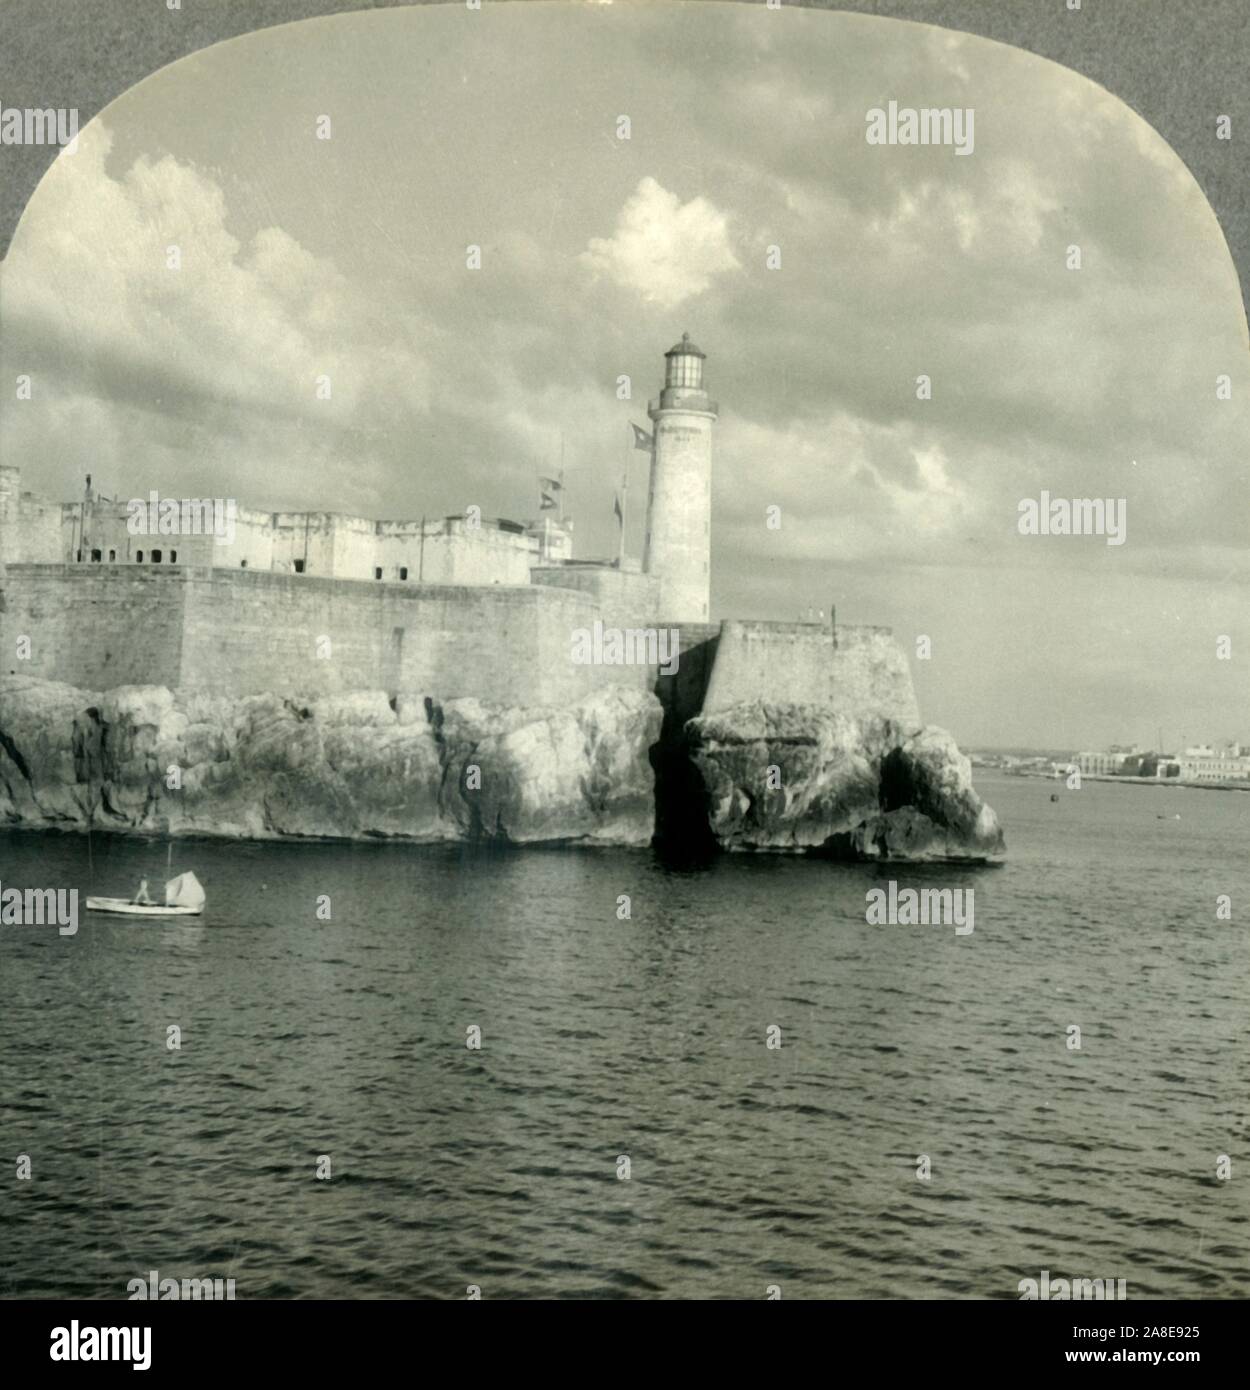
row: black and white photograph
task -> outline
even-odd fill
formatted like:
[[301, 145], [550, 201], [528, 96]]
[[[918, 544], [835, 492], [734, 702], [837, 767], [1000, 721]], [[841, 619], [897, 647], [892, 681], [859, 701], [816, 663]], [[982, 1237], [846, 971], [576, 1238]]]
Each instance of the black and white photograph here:
[[[1081, 69], [906, 4], [812, 9], [785, 0], [291, 5], [66, 0], [0, 70], [6, 240], [0, 274], [0, 1321], [12, 1337], [37, 1301], [39, 1360], [176, 1371], [152, 1302], [805, 1301], [892, 1305], [889, 1336], [906, 1341], [909, 1303], [1064, 1302], [1014, 1316], [1012, 1337], [1049, 1335], [1044, 1363], [1201, 1361], [1203, 1313], [1250, 1297], [1250, 685], [1246, 75], [1250, 10], [1211, 0], [1202, 39], [1243, 82], [1226, 96], [1145, 43], [1156, 0], [1040, 0], [1029, 8], [1192, 102], [1187, 136], [1241, 200], [1241, 223], [1142, 106]], [[230, 1336], [232, 1311], [187, 1311], [191, 1336]], [[0, 29], [39, 22], [28, 0], [0, 0]]]

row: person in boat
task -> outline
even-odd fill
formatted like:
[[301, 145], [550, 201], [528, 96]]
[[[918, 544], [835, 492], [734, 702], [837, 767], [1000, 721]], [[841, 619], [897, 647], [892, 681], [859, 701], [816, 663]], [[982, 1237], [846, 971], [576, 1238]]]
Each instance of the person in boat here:
[[148, 882], [145, 877], [141, 882], [133, 900], [134, 905], [154, 905], [148, 891]]

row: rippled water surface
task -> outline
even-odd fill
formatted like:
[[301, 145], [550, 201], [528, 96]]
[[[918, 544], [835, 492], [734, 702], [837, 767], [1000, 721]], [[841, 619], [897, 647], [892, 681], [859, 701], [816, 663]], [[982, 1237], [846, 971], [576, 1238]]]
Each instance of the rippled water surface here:
[[[892, 871], [900, 885], [974, 887], [975, 931], [865, 924], [865, 894], [882, 876], [864, 868], [770, 858], [724, 858], [703, 869], [667, 870], [650, 853], [537, 851], [499, 855], [387, 845], [177, 844], [174, 868], [194, 867], [209, 892], [208, 912], [196, 922], [146, 923], [87, 916], [73, 939], [46, 928], [0, 927], [0, 1292], [117, 1297], [138, 1276], [234, 1276], [239, 1298], [431, 1296], [597, 1296], [761, 1296], [775, 1283], [786, 1297], [1014, 1297], [1022, 1277], [1126, 1278], [1129, 1296], [1238, 1297], [1250, 1294], [1250, 1165], [1247, 1045], [1250, 795], [1090, 784], [1052, 804], [1053, 783], [987, 776], [980, 785], [1006, 824], [1011, 860], [1001, 869]], [[115, 837], [81, 836], [0, 834], [0, 882], [128, 894], [141, 873], [163, 880], [165, 845]], [[14, 1180], [17, 1154], [31, 1155], [33, 1181]], [[1216, 921], [1217, 894], [1232, 896], [1234, 921]], [[1232, 1157], [1233, 1180], [1216, 1180], [1218, 1156]], [[316, 1180], [318, 1155], [330, 1155], [332, 1180]], [[178, 1025], [183, 1049], [167, 1051], [166, 1028]], [[916, 1179], [919, 1155], [931, 1157], [931, 1181]], [[481, 1027], [481, 1051], [465, 1047], [469, 1026]], [[327, 893], [333, 920], [315, 915]]]

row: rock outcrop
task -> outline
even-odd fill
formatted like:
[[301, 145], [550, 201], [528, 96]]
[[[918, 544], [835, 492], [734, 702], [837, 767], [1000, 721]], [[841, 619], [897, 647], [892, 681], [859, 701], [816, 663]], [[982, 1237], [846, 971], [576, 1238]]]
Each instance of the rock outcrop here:
[[380, 691], [303, 702], [271, 694], [233, 699], [178, 695], [156, 686], [124, 686], [99, 695], [59, 684], [13, 676], [0, 679], [0, 823], [141, 830], [240, 837], [396, 837], [420, 841], [483, 839], [517, 844], [561, 842], [646, 846], [654, 832], [653, 777], [648, 752], [658, 738], [663, 714], [654, 695], [610, 687], [568, 708], [500, 708], [473, 700], [398, 702], [394, 709]]
[[972, 788], [970, 763], [944, 730], [885, 719], [854, 720], [820, 706], [754, 702], [692, 719], [685, 728], [690, 756], [701, 773], [707, 793], [709, 825], [720, 846], [729, 850], [821, 853], [839, 857], [890, 860], [993, 860], [1006, 851], [996, 816]]
[[392, 837], [415, 841], [480, 840], [511, 844], [649, 845], [657, 827], [656, 794], [665, 800], [666, 839], [732, 850], [808, 852], [862, 859], [985, 860], [1005, 852], [997, 819], [972, 788], [970, 765], [945, 731], [887, 719], [854, 720], [822, 706], [753, 702], [662, 726], [661, 702], [654, 695], [613, 685], [567, 708], [493, 706], [473, 699], [390, 701], [379, 691], [304, 701], [272, 694], [230, 699], [178, 694], [157, 686], [122, 686], [101, 695], [27, 677], [0, 677], [0, 824], [104, 828], [259, 839], [287, 837]]

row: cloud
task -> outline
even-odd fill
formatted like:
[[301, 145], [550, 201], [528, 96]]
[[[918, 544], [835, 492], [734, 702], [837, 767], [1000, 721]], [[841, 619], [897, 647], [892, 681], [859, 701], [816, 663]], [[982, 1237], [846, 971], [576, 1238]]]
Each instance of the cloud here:
[[[564, 463], [579, 558], [616, 553], [613, 491], [630, 470], [629, 554], [641, 554], [647, 466], [627, 430], [661, 380], [663, 349], [687, 326], [708, 354], [708, 385], [721, 406], [713, 464], [713, 614], [781, 618], [835, 601], [842, 617], [932, 634], [936, 656], [917, 671], [926, 715], [979, 738], [1006, 729], [1125, 739], [1124, 714], [1225, 730], [1219, 668], [1207, 694], [1196, 672], [1210, 632], [1246, 636], [1244, 519], [1250, 410], [1250, 359], [1237, 276], [1213, 213], [1185, 166], [1146, 123], [1090, 81], [1018, 49], [889, 19], [788, 8], [763, 24], [743, 6], [497, 7], [489, 44], [448, 7], [363, 13], [282, 30], [287, 82], [272, 86], [272, 34], [207, 48], [121, 97], [39, 186], [4, 267], [3, 380], [33, 372], [33, 400], [0, 399], [0, 450], [36, 491], [75, 497], [86, 471], [103, 487], [236, 496], [257, 507], [323, 508], [375, 516], [440, 515], [474, 501], [488, 514], [531, 516], [536, 476]], [[1054, 496], [1127, 497], [1130, 543], [1121, 548], [1020, 538], [1017, 504], [1045, 488]], [[888, 100], [976, 108], [976, 153], [866, 145], [864, 113]], [[328, 143], [310, 134], [308, 111], [350, 110]], [[1113, 700], [1079, 674], [1093, 661], [1116, 671]], [[654, 62], [657, 50], [683, 54], [682, 83]], [[316, 401], [311, 381], [331, 375], [333, 401]], [[182, 246], [182, 272], [164, 270], [168, 244]], [[615, 117], [632, 112], [632, 139], [616, 139]], [[782, 246], [783, 268], [769, 271], [761, 248]], [[467, 244], [482, 245], [482, 269], [466, 269]], [[782, 507], [781, 531], [764, 524], [771, 504]]]
[[[95, 455], [95, 474], [134, 488], [159, 485], [164, 441], [188, 460], [224, 457], [239, 489], [243, 474], [254, 477], [259, 455], [298, 475], [298, 462], [328, 464], [343, 450], [343, 438], [383, 427], [398, 414], [419, 415], [427, 409], [427, 372], [411, 320], [352, 284], [330, 259], [312, 254], [284, 229], [267, 224], [242, 240], [231, 231], [226, 195], [214, 174], [172, 157], [138, 157], [115, 176], [108, 167], [114, 136], [98, 119], [81, 132], [76, 156], [57, 160], [30, 204], [3, 269], [6, 369], [30, 371], [36, 380], [31, 410], [8, 412], [5, 453], [24, 462], [44, 457], [60, 420], [102, 414], [111, 427], [74, 450]], [[330, 397], [317, 393], [318, 378], [330, 379]]]
[[706, 291], [716, 276], [741, 268], [730, 242], [727, 216], [701, 195], [682, 205], [678, 195], [663, 188], [652, 176], [644, 177], [621, 210], [614, 236], [608, 239], [593, 237], [580, 260], [593, 274], [605, 276], [623, 288], [637, 291], [645, 301], [669, 310]]

